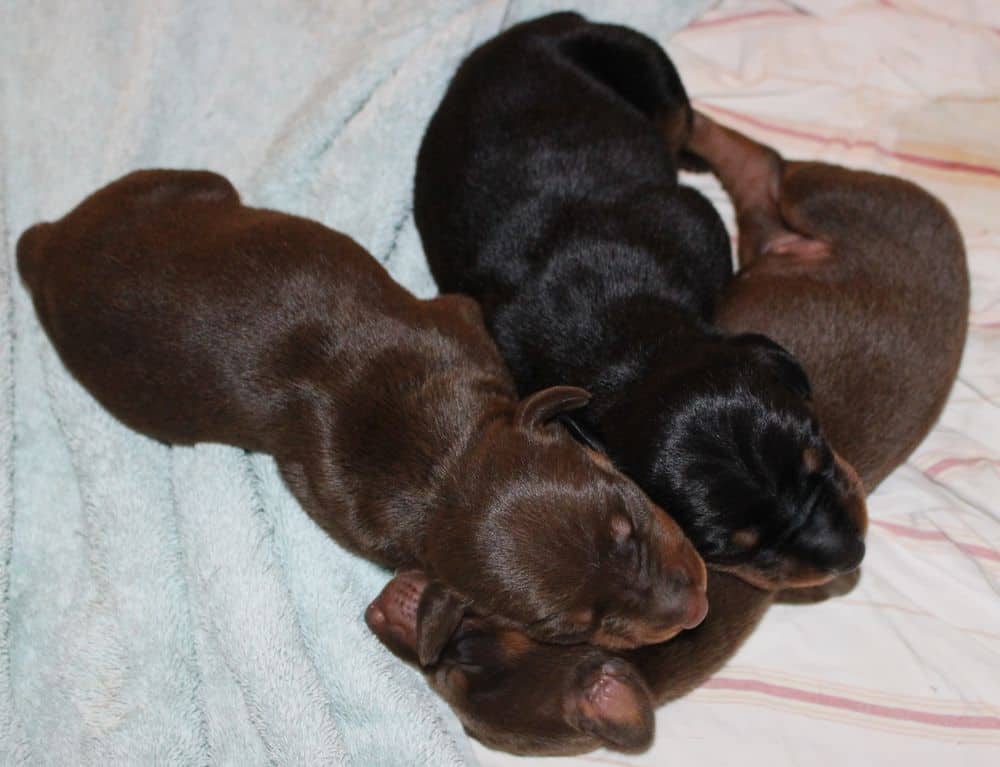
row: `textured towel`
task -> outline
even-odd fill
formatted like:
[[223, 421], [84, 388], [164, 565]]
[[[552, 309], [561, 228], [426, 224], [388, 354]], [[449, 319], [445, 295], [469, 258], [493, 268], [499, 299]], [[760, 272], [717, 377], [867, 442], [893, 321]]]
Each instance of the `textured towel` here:
[[208, 168], [230, 177], [247, 202], [307, 216], [349, 233], [383, 261], [400, 281], [421, 295], [433, 294], [410, 210], [413, 165], [422, 130], [461, 57], [489, 36], [517, 21], [566, 6], [640, 28], [662, 41], [711, 2], [704, 0], [569, 3], [448, 0], [288, 2], [25, 2], [0, 5], [0, 221], [4, 230], [0, 250], [0, 764], [250, 764], [457, 765], [475, 761], [457, 722], [416, 673], [396, 661], [368, 634], [360, 615], [388, 576], [340, 549], [307, 518], [281, 484], [271, 459], [217, 446], [170, 449], [128, 431], [104, 412], [66, 373], [42, 332], [13, 266], [16, 237], [34, 221], [59, 217], [97, 187], [140, 167]]

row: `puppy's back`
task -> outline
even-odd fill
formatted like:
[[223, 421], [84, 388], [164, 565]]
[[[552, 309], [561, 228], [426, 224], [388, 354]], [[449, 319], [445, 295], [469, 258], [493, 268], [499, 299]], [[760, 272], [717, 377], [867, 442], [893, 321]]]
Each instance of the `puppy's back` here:
[[964, 248], [958, 228], [946, 207], [922, 188], [898, 178], [823, 164], [787, 162], [780, 181], [780, 215], [790, 229], [829, 246], [829, 255], [812, 262], [808, 256], [795, 261], [780, 253], [766, 253], [748, 269], [752, 276], [731, 283], [719, 323], [732, 330], [761, 332], [770, 335], [799, 357], [813, 381], [820, 420], [834, 448], [851, 447], [845, 458], [854, 465], [870, 491], [915, 448], [939, 415], [957, 374], [967, 328], [969, 282]]
[[94, 193], [61, 220], [28, 229], [18, 243], [18, 266], [44, 327], [67, 367], [109, 410], [131, 427], [167, 442], [221, 441], [261, 449], [282, 401], [271, 377], [274, 353], [307, 338], [319, 326], [342, 330], [351, 322], [345, 315], [358, 311], [363, 293], [374, 303], [405, 302], [409, 295], [391, 283], [376, 262], [350, 239], [313, 222], [280, 213], [243, 207], [228, 180], [208, 172], [151, 170], [132, 173]]
[[[590, 22], [576, 13], [557, 13], [511, 27], [473, 52], [462, 64], [429, 123], [418, 154], [414, 192], [414, 215], [434, 277], [443, 290], [473, 293], [489, 308], [500, 294], [516, 291], [527, 272], [550, 259], [558, 238], [610, 236], [609, 229], [620, 228], [621, 212], [633, 209], [637, 198], [682, 210], [688, 198], [676, 199], [676, 154], [689, 127], [691, 112], [686, 92], [673, 65], [656, 42], [629, 28]], [[691, 226], [672, 227], [676, 239]], [[587, 227], [580, 224], [595, 219], [609, 222]]]

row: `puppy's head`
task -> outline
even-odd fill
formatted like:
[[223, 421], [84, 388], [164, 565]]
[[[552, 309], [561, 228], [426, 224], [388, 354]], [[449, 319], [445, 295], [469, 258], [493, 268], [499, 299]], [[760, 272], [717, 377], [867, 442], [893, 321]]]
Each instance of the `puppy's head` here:
[[450, 479], [448, 507], [436, 513], [426, 541], [426, 565], [433, 578], [452, 586], [477, 613], [503, 617], [536, 639], [560, 643], [587, 642], [613, 648], [628, 648], [663, 641], [683, 629], [698, 625], [707, 611], [705, 568], [702, 561], [679, 527], [598, 451], [577, 441], [557, 417], [588, 402], [587, 392], [571, 387], [553, 387], [522, 400], [512, 418], [492, 422]]
[[[491, 747], [522, 754], [574, 754], [606, 745], [621, 750], [639, 750], [648, 746], [653, 736], [654, 719], [650, 693], [634, 666], [591, 645], [550, 645], [539, 643], [515, 629], [497, 625], [489, 619], [468, 616], [462, 620], [434, 667], [424, 670], [431, 685], [453, 707], [469, 733]], [[423, 574], [410, 571], [396, 576], [366, 611], [366, 621], [372, 630], [395, 654], [410, 662], [419, 662], [419, 647], [427, 630], [436, 631], [433, 620], [427, 622], [428, 605], [436, 599], [426, 591], [433, 586]]]
[[659, 498], [663, 499], [711, 567], [733, 573], [759, 587], [769, 589], [814, 586], [857, 568], [863, 557], [867, 518], [864, 489], [855, 471], [829, 447], [813, 412], [809, 380], [800, 365], [786, 350], [764, 336], [749, 334], [719, 340], [717, 346], [690, 370], [672, 378], [666, 406], [652, 419], [635, 427], [645, 433], [635, 441], [652, 457], [635, 476]]

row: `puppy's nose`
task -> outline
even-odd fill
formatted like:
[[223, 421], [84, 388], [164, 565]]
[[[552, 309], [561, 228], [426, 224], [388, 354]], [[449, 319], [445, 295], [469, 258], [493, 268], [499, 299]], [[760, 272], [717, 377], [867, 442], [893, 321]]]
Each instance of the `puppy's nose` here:
[[846, 487], [846, 496], [849, 516], [858, 528], [862, 537], [866, 534], [868, 525], [868, 514], [866, 500], [866, 494], [863, 482], [853, 466], [834, 450], [834, 457], [836, 465], [844, 480]]
[[657, 506], [665, 533], [661, 539], [661, 559], [659, 572], [654, 611], [660, 618], [661, 625], [672, 625], [675, 630], [681, 628], [690, 629], [700, 624], [708, 612], [707, 590], [707, 572], [704, 562], [693, 545], [673, 520]]
[[652, 604], [649, 605], [647, 615], [652, 624], [656, 625], [661, 640], [676, 633], [682, 629], [690, 629], [699, 625], [707, 615], [709, 606], [704, 582], [693, 579], [685, 572], [663, 580], [657, 589]]
[[668, 588], [663, 605], [663, 613], [669, 616], [668, 620], [676, 627], [690, 629], [699, 625], [705, 618], [709, 609], [707, 596], [704, 583], [699, 582], [683, 576], [672, 583], [672, 588]]
[[858, 568], [862, 562], [866, 552], [866, 545], [863, 537], [859, 535], [848, 542], [845, 547], [844, 557], [837, 569], [838, 574], [848, 573]]
[[682, 626], [686, 629], [691, 629], [696, 627], [702, 623], [708, 612], [709, 606], [707, 596], [703, 588], [699, 590], [693, 590], [689, 599], [686, 613], [682, 622]]
[[867, 532], [868, 524], [868, 514], [866, 501], [863, 496], [857, 496], [850, 509], [852, 519], [859, 530], [859, 536], [863, 539]]
[[707, 570], [704, 562], [691, 542], [685, 538], [682, 545], [684, 552], [684, 574], [680, 582], [686, 584], [687, 610], [681, 623], [685, 629], [693, 628], [703, 621], [708, 611], [707, 588]]

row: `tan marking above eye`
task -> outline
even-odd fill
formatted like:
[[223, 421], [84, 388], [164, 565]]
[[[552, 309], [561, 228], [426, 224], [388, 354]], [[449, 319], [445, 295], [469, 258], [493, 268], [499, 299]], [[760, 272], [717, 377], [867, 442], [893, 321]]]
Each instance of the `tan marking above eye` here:
[[753, 547], [759, 542], [760, 536], [759, 532], [751, 528], [744, 528], [734, 532], [731, 537], [731, 542], [736, 546], [743, 549], [749, 549]]
[[519, 631], [508, 630], [500, 634], [499, 638], [499, 642], [505, 654], [508, 658], [516, 659], [527, 652], [534, 647], [535, 643], [528, 637]]
[[803, 450], [802, 457], [803, 465], [808, 473], [815, 473], [821, 468], [822, 462], [821, 457], [817, 449], [810, 447]]
[[615, 541], [622, 544], [632, 533], [633, 529], [631, 521], [623, 515], [617, 513], [612, 515], [611, 520], [611, 532]]

